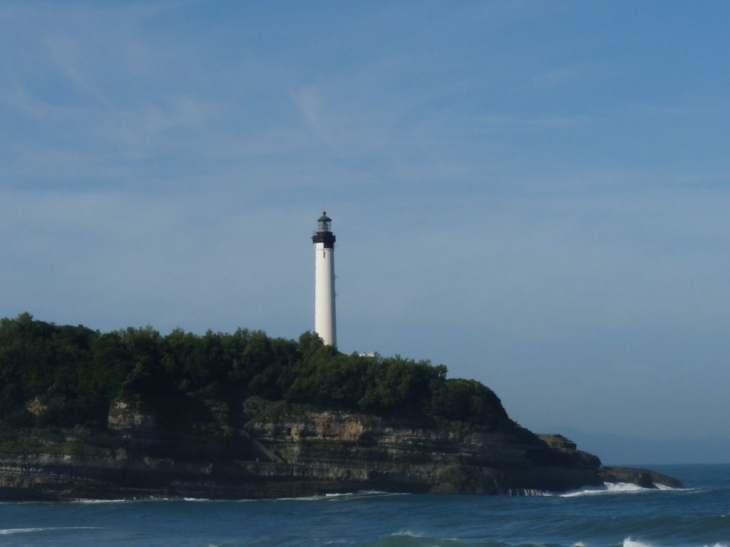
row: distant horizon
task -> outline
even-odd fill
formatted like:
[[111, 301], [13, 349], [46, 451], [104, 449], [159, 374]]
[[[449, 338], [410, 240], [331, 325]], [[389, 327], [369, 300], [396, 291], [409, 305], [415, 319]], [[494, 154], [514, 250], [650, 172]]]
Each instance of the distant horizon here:
[[[692, 465], [730, 465], [730, 441], [720, 436], [705, 438], [680, 437], [656, 439], [627, 435], [620, 435], [587, 430], [576, 430], [568, 426], [558, 427], [532, 429], [536, 433], [558, 433], [575, 442], [578, 449], [600, 456], [603, 465], [613, 466]], [[668, 452], [668, 446], [675, 449]]]

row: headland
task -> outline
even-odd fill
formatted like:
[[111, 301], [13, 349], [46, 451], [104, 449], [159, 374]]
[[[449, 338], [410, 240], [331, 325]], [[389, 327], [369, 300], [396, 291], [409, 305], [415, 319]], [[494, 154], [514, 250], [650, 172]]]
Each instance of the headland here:
[[5, 382], [0, 400], [0, 500], [124, 499], [146, 497], [189, 497], [215, 499], [276, 498], [368, 490], [396, 492], [501, 495], [527, 495], [545, 491], [562, 492], [610, 482], [630, 482], [644, 487], [681, 486], [678, 480], [646, 470], [603, 468], [598, 457], [582, 451], [561, 435], [536, 435], [511, 420], [495, 393], [478, 381], [446, 378], [446, 367], [405, 359], [341, 354], [309, 332], [296, 341], [269, 338], [264, 333], [240, 330], [233, 334], [210, 333], [200, 336], [176, 330], [165, 337], [148, 328], [102, 333], [82, 327], [56, 326], [25, 315], [0, 321], [0, 378]]

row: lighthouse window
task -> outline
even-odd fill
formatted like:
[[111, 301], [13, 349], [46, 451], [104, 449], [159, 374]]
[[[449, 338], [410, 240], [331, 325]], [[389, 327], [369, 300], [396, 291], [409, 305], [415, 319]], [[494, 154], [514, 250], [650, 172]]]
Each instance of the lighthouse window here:
[[326, 212], [323, 212], [322, 216], [318, 219], [317, 224], [317, 228], [318, 232], [330, 232], [330, 227], [331, 219], [327, 216]]

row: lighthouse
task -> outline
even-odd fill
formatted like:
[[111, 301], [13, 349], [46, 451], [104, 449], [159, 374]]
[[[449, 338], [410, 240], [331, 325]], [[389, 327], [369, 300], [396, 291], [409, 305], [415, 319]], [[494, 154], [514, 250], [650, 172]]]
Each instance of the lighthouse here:
[[331, 220], [324, 211], [322, 215], [317, 222], [317, 232], [311, 237], [315, 247], [315, 331], [323, 340], [326, 345], [336, 346], [335, 278], [334, 273], [334, 245], [336, 238], [331, 229]]

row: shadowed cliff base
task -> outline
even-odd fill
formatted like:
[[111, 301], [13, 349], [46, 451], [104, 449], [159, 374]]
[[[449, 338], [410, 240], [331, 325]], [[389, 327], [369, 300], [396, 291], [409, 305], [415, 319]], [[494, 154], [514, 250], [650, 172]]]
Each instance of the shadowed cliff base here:
[[[263, 413], [238, 434], [222, 439], [164, 434], [158, 430], [126, 425], [104, 434], [32, 434], [4, 433], [0, 445], [0, 500], [57, 500], [156, 497], [190, 497], [214, 499], [279, 498], [365, 490], [379, 490], [392, 492], [500, 495], [526, 495], [548, 492], [563, 492], [610, 482], [629, 482], [645, 487], [681, 487], [678, 480], [645, 470], [602, 468], [597, 457], [577, 450], [562, 436], [550, 436], [545, 440], [518, 426], [509, 431], [463, 434], [453, 429], [379, 418], [371, 415], [336, 412], [293, 411], [285, 405], [276, 405], [275, 412]], [[150, 423], [128, 404], [124, 424]], [[117, 423], [120, 417], [118, 407], [115, 411]]]

